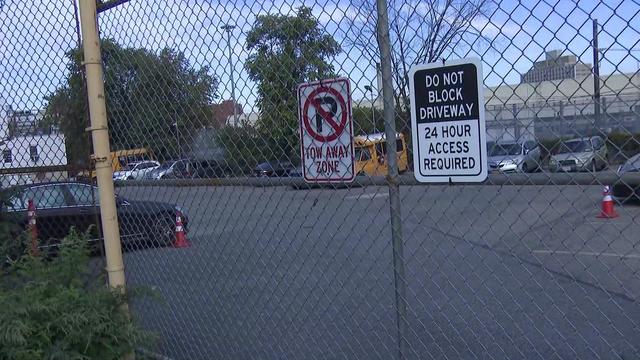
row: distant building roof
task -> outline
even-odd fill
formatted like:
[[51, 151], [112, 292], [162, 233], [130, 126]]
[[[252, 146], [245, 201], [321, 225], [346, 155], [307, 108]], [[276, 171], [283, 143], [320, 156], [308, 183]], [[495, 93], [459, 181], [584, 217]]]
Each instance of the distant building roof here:
[[[494, 87], [485, 88], [484, 94], [486, 106], [502, 106], [514, 104], [561, 101], [576, 101], [580, 99], [591, 99], [593, 95], [593, 76], [581, 79], [569, 79], [546, 81], [534, 83], [523, 83], [512, 85], [502, 85]], [[629, 95], [637, 97], [640, 93], [640, 73], [618, 73], [600, 76], [600, 92], [602, 97], [608, 96], [623, 97]]]
[[546, 57], [545, 60], [535, 61], [531, 69], [521, 76], [521, 83], [530, 83], [555, 80], [568, 79], [577, 79], [586, 77], [590, 75], [592, 71], [592, 65], [579, 61], [575, 55], [562, 55], [562, 51], [558, 50], [553, 50], [545, 53]]

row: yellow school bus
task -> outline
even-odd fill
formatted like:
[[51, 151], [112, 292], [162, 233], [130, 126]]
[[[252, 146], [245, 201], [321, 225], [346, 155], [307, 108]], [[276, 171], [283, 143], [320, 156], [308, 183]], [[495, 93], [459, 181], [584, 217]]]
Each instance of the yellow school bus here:
[[[136, 161], [155, 160], [155, 159], [151, 151], [145, 148], [139, 148], [137, 149], [119, 150], [111, 152], [111, 159], [112, 171], [114, 172], [122, 170], [128, 163]], [[91, 171], [85, 171], [79, 174], [78, 177], [83, 178], [91, 179], [92, 181], [96, 181], [96, 175], [95, 170], [92, 169]]]
[[[388, 163], [386, 159], [386, 139], [385, 134], [381, 133], [375, 134], [354, 136], [355, 161], [356, 159], [355, 170], [357, 175], [378, 176], [387, 176]], [[407, 145], [403, 134], [399, 133], [396, 136], [395, 146], [398, 162], [398, 167], [400, 172], [405, 172], [408, 168], [408, 160]]]
[[112, 166], [113, 172], [123, 170], [121, 169], [131, 162], [151, 160], [155, 160], [155, 158], [150, 150], [143, 148], [139, 148], [137, 149], [123, 150], [119, 150], [111, 152], [111, 156]]

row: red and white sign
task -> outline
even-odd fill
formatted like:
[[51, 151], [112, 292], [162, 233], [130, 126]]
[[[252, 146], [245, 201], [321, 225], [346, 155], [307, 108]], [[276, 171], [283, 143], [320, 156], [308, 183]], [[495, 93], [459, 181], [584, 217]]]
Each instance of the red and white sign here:
[[343, 78], [306, 83], [298, 86], [299, 121], [302, 165], [305, 181], [314, 183], [339, 182], [349, 182], [354, 180], [354, 161], [353, 128], [349, 79]]

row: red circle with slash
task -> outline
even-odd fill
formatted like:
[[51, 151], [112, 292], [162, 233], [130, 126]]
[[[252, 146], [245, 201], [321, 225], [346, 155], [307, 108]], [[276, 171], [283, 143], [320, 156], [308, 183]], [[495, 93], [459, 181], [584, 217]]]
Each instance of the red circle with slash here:
[[[342, 133], [346, 126], [348, 117], [346, 103], [343, 97], [336, 89], [329, 87], [319, 87], [310, 93], [303, 106], [303, 121], [305, 128], [310, 136], [316, 140], [324, 142], [332, 141], [338, 138]], [[315, 109], [316, 113], [320, 115], [325, 122], [328, 123], [333, 130], [333, 132], [327, 135], [320, 134], [314, 130], [309, 118], [308, 113], [311, 106]], [[321, 104], [315, 99], [326, 93], [330, 94], [337, 102], [340, 108], [341, 115], [337, 122], [331, 113], [324, 110]]]

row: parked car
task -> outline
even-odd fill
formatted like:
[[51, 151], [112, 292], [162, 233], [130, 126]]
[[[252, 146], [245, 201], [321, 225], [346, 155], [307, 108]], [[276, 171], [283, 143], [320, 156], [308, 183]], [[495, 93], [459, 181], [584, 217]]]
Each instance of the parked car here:
[[[621, 201], [630, 200], [640, 200], [640, 184], [634, 184], [626, 183], [620, 180], [613, 185], [612, 191], [614, 196]], [[640, 172], [640, 154], [636, 154], [630, 158], [622, 165], [618, 168], [617, 172], [621, 175], [632, 172]]]
[[[114, 172], [122, 171], [125, 166], [130, 163], [135, 162], [148, 161], [155, 160], [153, 153], [149, 150], [145, 148], [136, 148], [138, 149], [117, 150], [110, 153], [112, 170]], [[92, 157], [92, 168], [81, 172], [75, 177], [79, 180], [96, 183], [96, 175]]]
[[[36, 207], [37, 219], [37, 227], [39, 235], [40, 245], [44, 248], [54, 247], [59, 244], [61, 239], [68, 235], [72, 227], [82, 232], [88, 230], [100, 216], [99, 202], [97, 187], [88, 184], [77, 182], [50, 182], [15, 187], [8, 190], [12, 195], [10, 200], [11, 205], [1, 210], [7, 211], [7, 217], [17, 224], [18, 228], [27, 229], [27, 210], [29, 198], [33, 200]], [[163, 246], [172, 244], [175, 238], [175, 220], [177, 213], [181, 213], [185, 232], [188, 225], [188, 219], [182, 209], [172, 204], [148, 201], [138, 201], [128, 200], [120, 196], [116, 196], [117, 210], [121, 240], [123, 244], [152, 243]], [[91, 241], [94, 246], [98, 244], [98, 232], [95, 228], [91, 233]]]
[[203, 179], [224, 177], [230, 174], [231, 172], [229, 168], [225, 162], [213, 160], [191, 160], [190, 165], [193, 178], [199, 178]]
[[121, 171], [117, 171], [113, 173], [113, 180], [140, 180], [144, 178], [145, 174], [159, 167], [160, 163], [156, 161], [141, 161], [130, 163], [123, 167]]
[[145, 179], [153, 179], [155, 180], [162, 179], [188, 178], [192, 177], [193, 171], [191, 163], [188, 159], [181, 159], [179, 160], [170, 160], [163, 163], [158, 167], [147, 172], [144, 176]]
[[551, 156], [550, 161], [550, 170], [555, 171], [573, 172], [578, 171], [590, 171], [594, 172], [603, 169], [607, 167], [607, 149], [604, 141], [599, 135], [594, 137], [571, 139], [561, 143], [556, 153]]
[[288, 174], [289, 177], [303, 177], [303, 172], [302, 165], [299, 165], [299, 166], [289, 169]]
[[535, 141], [525, 141], [523, 142], [502, 142], [492, 143], [488, 150], [488, 163], [490, 171], [497, 171], [506, 173], [511, 172], [530, 172], [539, 169], [541, 162], [541, 153], [540, 148]]
[[290, 162], [286, 161], [269, 161], [258, 164], [254, 169], [254, 176], [259, 177], [287, 177], [290, 170], [294, 168], [294, 167]]

